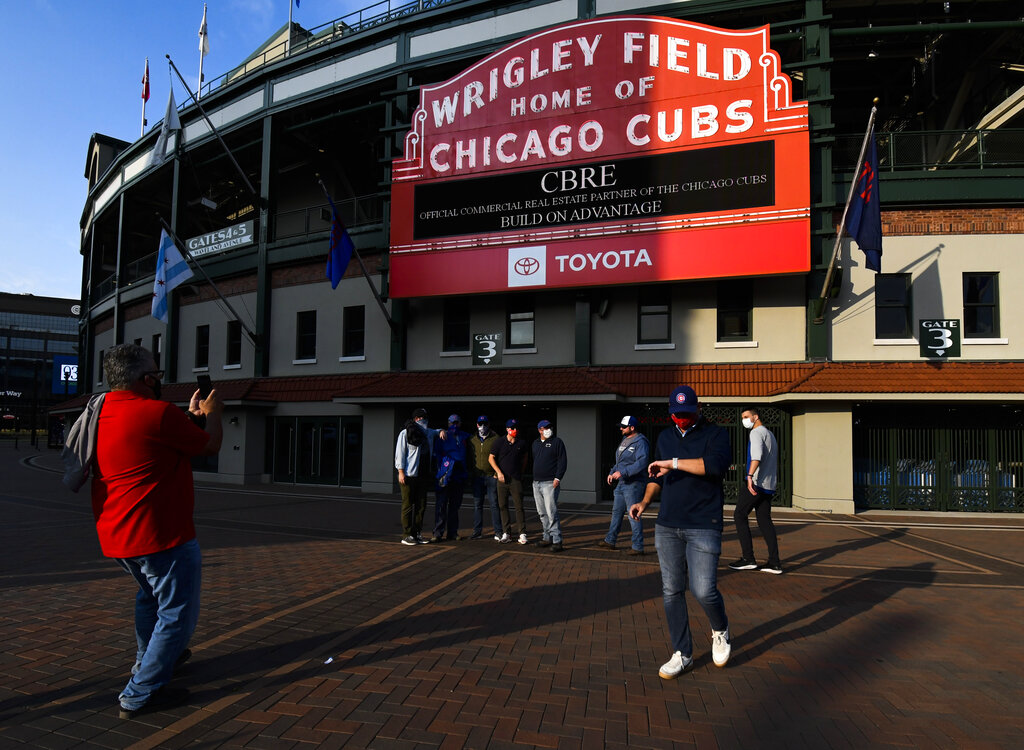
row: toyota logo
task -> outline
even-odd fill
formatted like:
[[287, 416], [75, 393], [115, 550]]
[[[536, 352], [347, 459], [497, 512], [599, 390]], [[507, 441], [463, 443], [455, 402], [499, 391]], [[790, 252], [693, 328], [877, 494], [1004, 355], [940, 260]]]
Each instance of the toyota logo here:
[[538, 271], [540, 267], [540, 263], [537, 259], [530, 257], [524, 257], [515, 261], [513, 268], [518, 275], [525, 276], [532, 275]]

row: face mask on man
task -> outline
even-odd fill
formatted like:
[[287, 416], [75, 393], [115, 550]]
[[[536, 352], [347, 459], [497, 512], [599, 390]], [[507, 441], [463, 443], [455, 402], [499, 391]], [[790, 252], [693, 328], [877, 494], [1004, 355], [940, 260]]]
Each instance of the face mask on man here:
[[477, 425], [478, 433], [481, 438], [485, 437], [489, 431], [489, 427], [486, 423], [482, 423]]
[[753, 429], [754, 423], [749, 417], [743, 417], [742, 420], [742, 426], [746, 429]]
[[517, 436], [517, 429], [515, 428], [510, 428], [506, 430], [508, 435], [513, 441]]
[[671, 414], [671, 417], [675, 424], [684, 432], [693, 427], [697, 422], [698, 418], [696, 414]]
[[553, 433], [551, 429], [543, 429], [541, 433], [542, 439], [546, 440], [551, 438]]

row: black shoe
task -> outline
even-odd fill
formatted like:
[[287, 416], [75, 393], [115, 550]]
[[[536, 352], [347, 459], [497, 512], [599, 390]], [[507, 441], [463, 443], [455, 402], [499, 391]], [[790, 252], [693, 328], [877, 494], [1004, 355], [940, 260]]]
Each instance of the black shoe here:
[[431, 538], [430, 543], [440, 543], [444, 540], [439, 536], [435, 536]]
[[597, 544], [598, 547], [609, 550], [614, 551], [618, 550], [615, 544], [608, 543], [606, 540], [602, 539]]
[[561, 542], [551, 544], [550, 552], [557, 553], [563, 551], [563, 546]]
[[139, 715], [150, 713], [179, 706], [187, 702], [190, 696], [188, 689], [177, 687], [170, 687], [165, 685], [153, 693], [148, 701], [139, 708], [135, 709], [128, 709], [121, 707], [119, 711], [119, 718], [123, 720], [130, 720]]
[[756, 562], [754, 559], [741, 558], [729, 564], [728, 568], [735, 570], [751, 570], [759, 568]]
[[646, 553], [641, 549], [630, 548], [627, 555], [634, 556], [642, 556]]
[[548, 547], [552, 545], [552, 542], [548, 539], [542, 539], [535, 543], [539, 547]]
[[474, 533], [470, 536], [470, 540], [478, 540], [482, 538], [482, 533]]

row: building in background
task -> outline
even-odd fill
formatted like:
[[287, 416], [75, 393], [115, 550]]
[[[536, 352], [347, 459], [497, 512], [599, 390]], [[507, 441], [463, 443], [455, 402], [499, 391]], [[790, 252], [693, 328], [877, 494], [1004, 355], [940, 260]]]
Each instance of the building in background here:
[[[0, 430], [27, 430], [48, 428], [47, 411], [66, 401], [78, 394], [78, 348], [81, 307], [77, 300], [0, 292]], [[56, 431], [49, 442], [62, 442]]]
[[[667, 423], [665, 398], [676, 384], [695, 386], [709, 415], [732, 430], [736, 461], [726, 486], [741, 492], [744, 437], [738, 413], [753, 402], [781, 443], [780, 503], [815, 511], [850, 512], [857, 508], [1024, 511], [1024, 320], [1014, 294], [1024, 271], [1024, 25], [1016, 2], [645, 2], [641, 0], [558, 0], [524, 3], [469, 0], [423, 4], [381, 3], [316, 29], [284, 28], [239, 67], [207, 85], [200, 102], [232, 153], [228, 156], [193, 103], [180, 109], [181, 129], [151, 167], [159, 126], [132, 144], [94, 135], [87, 159], [88, 197], [83, 214], [83, 393], [102, 390], [102, 351], [133, 340], [152, 350], [167, 373], [167, 397], [186, 403], [199, 373], [210, 373], [227, 404], [225, 448], [206, 478], [395, 490], [389, 445], [412, 408], [425, 405], [436, 422], [451, 412], [554, 422], [573, 455], [562, 498], [599, 501], [621, 413], [633, 413], [651, 435]], [[883, 237], [882, 273], [868, 270], [858, 245], [844, 238], [825, 304], [820, 301], [837, 230], [874, 98]], [[173, 291], [167, 325], [150, 316], [159, 227], [156, 213], [168, 221], [217, 288], [199, 274]], [[324, 276], [332, 213], [317, 180], [323, 181], [367, 269], [368, 281], [354, 258], [336, 290]]]

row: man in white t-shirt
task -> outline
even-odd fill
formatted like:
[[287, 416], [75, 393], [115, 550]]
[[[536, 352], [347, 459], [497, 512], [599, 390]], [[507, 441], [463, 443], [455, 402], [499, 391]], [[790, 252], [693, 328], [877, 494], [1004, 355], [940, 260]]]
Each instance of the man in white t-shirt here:
[[[778, 474], [778, 445], [774, 436], [761, 421], [757, 407], [749, 407], [742, 412], [743, 426], [750, 430], [747, 458], [746, 491], [741, 491], [734, 512], [734, 521], [741, 548], [741, 558], [728, 566], [734, 570], [750, 570], [759, 569], [765, 573], [782, 574], [776, 532], [771, 517], [772, 500], [776, 491]], [[748, 517], [755, 510], [758, 528], [765, 540], [768, 552], [767, 563], [759, 567], [754, 557], [753, 546]]]

